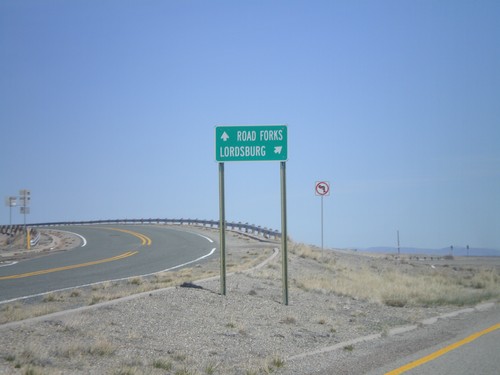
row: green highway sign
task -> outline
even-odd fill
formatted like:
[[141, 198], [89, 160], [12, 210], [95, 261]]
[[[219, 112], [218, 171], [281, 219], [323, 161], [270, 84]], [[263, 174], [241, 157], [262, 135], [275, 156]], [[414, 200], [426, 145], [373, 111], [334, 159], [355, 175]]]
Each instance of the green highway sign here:
[[216, 146], [216, 161], [220, 162], [241, 161], [287, 161], [287, 125], [257, 125], [255, 126], [216, 126], [215, 130]]

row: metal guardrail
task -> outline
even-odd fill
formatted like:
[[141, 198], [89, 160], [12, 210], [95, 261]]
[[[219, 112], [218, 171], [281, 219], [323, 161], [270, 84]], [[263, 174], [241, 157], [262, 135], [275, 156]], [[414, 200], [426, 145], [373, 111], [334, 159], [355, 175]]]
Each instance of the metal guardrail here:
[[31, 247], [33, 247], [37, 245], [40, 240], [41, 236], [41, 233], [39, 231], [35, 231], [34, 236], [30, 239], [30, 243]]
[[4, 225], [0, 226], [0, 234], [2, 234], [7, 235], [12, 237], [13, 236], [24, 231], [24, 226], [20, 225]]
[[[30, 227], [44, 227], [57, 226], [80, 225], [122, 224], [160, 224], [183, 225], [190, 225], [214, 228], [219, 228], [219, 221], [215, 220], [185, 219], [169, 219], [151, 218], [149, 219], [124, 219], [104, 220], [82, 221], [76, 221], [54, 222], [29, 224]], [[226, 222], [226, 228], [246, 233], [249, 233], [267, 238], [272, 238], [276, 239], [281, 238], [281, 234], [279, 231], [261, 227], [253, 224], [243, 223]]]
[[[8, 236], [7, 244], [12, 243], [18, 235], [26, 235], [26, 227], [23, 225], [0, 225], [0, 234]], [[36, 230], [32, 230], [31, 235], [32, 236], [30, 240], [30, 246], [33, 247], [37, 245], [41, 238], [41, 233]]]

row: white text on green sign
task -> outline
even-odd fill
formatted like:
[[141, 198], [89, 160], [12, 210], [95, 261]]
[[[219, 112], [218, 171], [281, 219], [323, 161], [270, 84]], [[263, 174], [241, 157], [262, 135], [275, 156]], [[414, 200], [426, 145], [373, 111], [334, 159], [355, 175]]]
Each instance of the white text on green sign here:
[[216, 127], [216, 160], [220, 162], [233, 161], [283, 161], [287, 160], [287, 126], [283, 125], [271, 125], [267, 126], [224, 126]]

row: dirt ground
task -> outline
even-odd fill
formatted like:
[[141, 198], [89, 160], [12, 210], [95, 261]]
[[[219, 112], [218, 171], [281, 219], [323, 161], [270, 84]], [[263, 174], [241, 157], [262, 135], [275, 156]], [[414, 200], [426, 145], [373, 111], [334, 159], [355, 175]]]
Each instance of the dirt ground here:
[[[289, 305], [283, 303], [282, 262], [277, 241], [261, 241], [241, 233], [229, 232], [227, 238], [227, 295], [220, 295], [219, 262], [216, 258], [187, 269], [159, 274], [149, 278], [134, 278], [119, 282], [107, 282], [57, 293], [50, 293], [31, 300], [0, 305], [0, 374], [7, 374], [219, 374], [303, 374], [330, 370], [332, 358], [341, 360], [357, 350], [359, 342], [384, 338], [399, 333], [404, 326], [419, 331], [431, 321], [438, 325], [442, 316], [458, 310], [473, 314], [476, 307], [449, 305], [428, 306], [387, 304], [360, 297], [353, 293], [332, 292], [321, 284], [306, 287], [306, 281], [337, 280], [344, 273], [349, 281], [362, 276], [368, 271], [375, 275], [399, 273], [425, 277], [436, 271], [464, 283], [484, 268], [493, 269], [491, 276], [500, 280], [500, 259], [468, 259], [438, 260], [429, 265], [422, 260], [342, 250], [321, 251], [306, 245], [289, 243]], [[73, 244], [72, 239], [52, 234], [46, 241], [49, 251], [60, 251]], [[192, 229], [217, 239], [218, 231], [210, 229]], [[329, 363], [316, 360], [315, 353], [329, 352]], [[498, 303], [496, 298], [490, 304]]]

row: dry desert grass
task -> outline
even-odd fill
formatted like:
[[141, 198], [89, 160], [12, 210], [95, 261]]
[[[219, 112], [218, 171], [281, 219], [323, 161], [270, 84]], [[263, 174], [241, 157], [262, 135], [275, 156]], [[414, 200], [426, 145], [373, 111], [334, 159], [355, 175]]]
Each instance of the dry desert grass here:
[[370, 262], [370, 257], [363, 259], [359, 256], [362, 261], [357, 264], [331, 253], [327, 254], [303, 244], [294, 244], [291, 248], [291, 252], [302, 258], [315, 260], [319, 265], [318, 272], [302, 274], [295, 279], [296, 286], [304, 290], [348, 296], [395, 307], [412, 306], [435, 306], [454, 305], [458, 306], [471, 305], [500, 296], [500, 277], [498, 269], [485, 267], [460, 269], [452, 268], [447, 265], [437, 267], [409, 265], [406, 261], [392, 262], [387, 258]]

